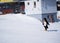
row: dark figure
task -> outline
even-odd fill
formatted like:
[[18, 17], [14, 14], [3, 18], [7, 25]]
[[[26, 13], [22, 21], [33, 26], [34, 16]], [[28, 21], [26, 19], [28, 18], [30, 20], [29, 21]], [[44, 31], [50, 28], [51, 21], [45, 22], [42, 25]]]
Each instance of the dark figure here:
[[44, 18], [43, 21], [43, 25], [46, 31], [47, 31], [49, 23], [48, 22], [46, 18]]

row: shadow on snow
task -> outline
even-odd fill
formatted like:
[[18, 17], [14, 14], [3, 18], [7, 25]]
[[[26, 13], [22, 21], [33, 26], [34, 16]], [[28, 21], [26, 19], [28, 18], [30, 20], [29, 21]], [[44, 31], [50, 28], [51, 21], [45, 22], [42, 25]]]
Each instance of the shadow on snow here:
[[57, 32], [59, 30], [46, 30], [49, 32]]

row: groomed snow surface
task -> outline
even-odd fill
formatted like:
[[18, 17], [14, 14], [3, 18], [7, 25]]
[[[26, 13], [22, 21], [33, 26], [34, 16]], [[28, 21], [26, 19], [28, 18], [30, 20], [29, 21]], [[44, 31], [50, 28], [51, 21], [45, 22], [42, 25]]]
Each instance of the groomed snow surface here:
[[44, 31], [44, 28], [42, 24], [38, 19], [24, 15], [20, 14], [8, 14], [4, 15], [0, 15], [0, 43], [60, 43], [60, 20], [59, 22], [51, 23], [50, 23], [48, 31]]

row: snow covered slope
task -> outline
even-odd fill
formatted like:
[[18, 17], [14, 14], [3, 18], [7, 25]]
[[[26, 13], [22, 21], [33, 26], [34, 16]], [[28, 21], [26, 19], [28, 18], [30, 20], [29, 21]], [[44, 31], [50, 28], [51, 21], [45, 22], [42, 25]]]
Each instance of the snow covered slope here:
[[19, 14], [9, 14], [5, 15], [0, 15], [0, 43], [60, 43], [60, 37], [59, 39], [60, 35], [59, 32], [60, 34], [60, 28], [59, 30], [60, 24], [59, 26], [60, 22], [56, 23], [51, 24], [53, 23], [51, 23], [49, 27], [48, 31], [44, 31], [44, 28], [41, 22], [38, 20], [32, 17], [27, 16]]

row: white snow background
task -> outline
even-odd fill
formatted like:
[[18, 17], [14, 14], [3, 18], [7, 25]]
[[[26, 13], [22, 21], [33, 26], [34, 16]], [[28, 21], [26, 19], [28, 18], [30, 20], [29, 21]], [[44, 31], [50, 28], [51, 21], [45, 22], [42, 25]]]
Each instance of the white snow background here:
[[37, 19], [33, 17], [25, 16], [27, 15], [17, 14], [8, 14], [4, 15], [0, 15], [0, 43], [60, 43], [60, 20], [59, 22], [51, 23], [50, 24], [48, 30], [49, 31], [44, 31], [44, 28], [41, 22]]

